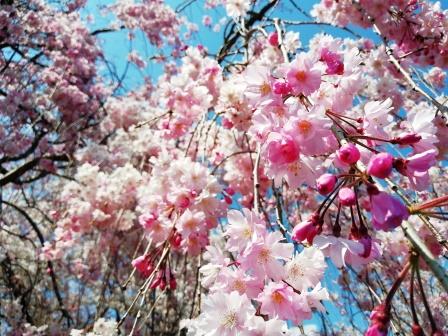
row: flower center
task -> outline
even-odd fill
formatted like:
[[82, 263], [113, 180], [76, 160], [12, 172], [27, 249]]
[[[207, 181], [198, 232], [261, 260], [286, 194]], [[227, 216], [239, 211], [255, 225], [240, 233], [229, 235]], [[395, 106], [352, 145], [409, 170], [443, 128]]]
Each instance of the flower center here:
[[262, 248], [260, 252], [258, 258], [259, 261], [263, 263], [267, 263], [269, 259], [270, 255], [270, 251], [268, 249]]
[[278, 107], [274, 109], [274, 113], [281, 117], [285, 115], [285, 111], [284, 108], [280, 107]]
[[271, 92], [271, 88], [269, 84], [266, 82], [264, 82], [260, 87], [260, 91], [263, 96], [264, 96], [270, 93]]
[[288, 164], [287, 169], [288, 171], [296, 176], [298, 175], [301, 169], [301, 165], [298, 161], [290, 164]]
[[246, 286], [243, 280], [239, 279], [238, 279], [234, 282], [233, 287], [233, 288], [239, 292], [244, 292], [246, 288]]
[[252, 235], [252, 229], [251, 231], [250, 227], [246, 227], [243, 232], [243, 237], [248, 238], [250, 238]]
[[304, 272], [303, 271], [299, 265], [294, 265], [290, 270], [292, 277], [302, 277], [304, 276]]
[[297, 130], [301, 133], [306, 135], [311, 131], [312, 125], [309, 121], [305, 120], [299, 120], [297, 124]]
[[276, 292], [273, 292], [271, 296], [272, 300], [275, 304], [280, 304], [284, 301], [284, 297], [283, 296], [279, 291], [274, 291]]
[[300, 70], [296, 72], [295, 77], [297, 80], [298, 81], [302, 82], [306, 80], [307, 76], [306, 72], [301, 70]]
[[227, 313], [221, 323], [224, 327], [229, 328], [233, 328], [236, 326], [237, 320], [236, 312], [232, 311], [231, 311]]
[[190, 219], [185, 222], [184, 227], [189, 230], [194, 230], [196, 227], [196, 221], [194, 219]]

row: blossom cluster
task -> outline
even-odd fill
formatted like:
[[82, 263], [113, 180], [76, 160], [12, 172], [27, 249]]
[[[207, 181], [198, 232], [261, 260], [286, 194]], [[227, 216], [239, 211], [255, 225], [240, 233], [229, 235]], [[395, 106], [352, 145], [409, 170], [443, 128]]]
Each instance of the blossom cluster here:
[[241, 212], [237, 210], [230, 210], [227, 215], [228, 225], [224, 235], [228, 238], [225, 246], [228, 256], [218, 246], [209, 246], [204, 256], [208, 263], [201, 268], [203, 286], [210, 291], [204, 299], [201, 315], [195, 320], [186, 323], [189, 329], [196, 330], [195, 335], [207, 335], [211, 334], [230, 335], [244, 334], [251, 335], [283, 335], [286, 326], [283, 321], [288, 320], [297, 325], [310, 318], [313, 310], [326, 311], [321, 301], [328, 299], [328, 293], [320, 284], [326, 268], [323, 253], [314, 247], [305, 248], [301, 253], [293, 254], [294, 248], [293, 244], [286, 242], [279, 231], [270, 232], [266, 230], [264, 221], [255, 213], [245, 208]]
[[447, 36], [448, 28], [447, 17], [448, 11], [441, 8], [440, 2], [432, 3], [420, 0], [406, 1], [395, 0], [387, 1], [377, 1], [363, 0], [359, 1], [345, 0], [341, 1], [331, 0], [324, 0], [314, 6], [311, 14], [322, 22], [326, 22], [341, 26], [347, 26], [350, 22], [365, 27], [370, 27], [375, 23], [383, 36], [396, 43], [395, 52], [399, 57], [409, 54], [410, 59], [418, 65], [431, 65], [446, 68], [448, 64], [447, 54], [448, 50], [448, 41]]

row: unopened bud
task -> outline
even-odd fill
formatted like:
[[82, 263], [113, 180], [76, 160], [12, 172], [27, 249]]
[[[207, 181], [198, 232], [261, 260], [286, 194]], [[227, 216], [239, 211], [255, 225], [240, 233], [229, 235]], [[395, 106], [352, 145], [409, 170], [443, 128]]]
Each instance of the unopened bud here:
[[401, 145], [411, 145], [419, 142], [422, 138], [421, 136], [415, 133], [407, 133], [394, 138], [391, 142], [391, 143]]

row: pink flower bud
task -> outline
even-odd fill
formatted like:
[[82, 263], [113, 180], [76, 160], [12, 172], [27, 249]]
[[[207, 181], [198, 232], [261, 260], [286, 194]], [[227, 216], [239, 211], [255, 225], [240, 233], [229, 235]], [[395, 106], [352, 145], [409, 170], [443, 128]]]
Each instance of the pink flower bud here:
[[230, 205], [231, 205], [233, 201], [232, 201], [231, 197], [230, 197], [226, 195], [224, 195], [224, 199], [227, 204]]
[[181, 233], [175, 232], [171, 238], [170, 240], [171, 246], [175, 247], [173, 248], [178, 248], [180, 246], [182, 239]]
[[388, 332], [388, 327], [390, 319], [390, 313], [388, 308], [385, 304], [381, 304], [378, 306], [374, 307], [370, 315], [371, 323], [368, 329], [365, 334], [365, 336], [387, 336]]
[[373, 155], [370, 160], [367, 167], [367, 174], [380, 178], [385, 178], [389, 176], [392, 171], [393, 165], [393, 156], [386, 152]]
[[413, 324], [412, 327], [412, 335], [415, 336], [424, 336], [424, 334], [422, 328], [417, 324]]
[[131, 262], [132, 266], [136, 268], [139, 272], [144, 272], [142, 271], [146, 269], [148, 262], [147, 264], [146, 257], [143, 255], [138, 257]]
[[222, 119], [222, 126], [227, 129], [231, 129], [234, 125], [230, 120], [224, 117]]
[[224, 190], [228, 195], [233, 196], [235, 193], [234, 189], [230, 187], [225, 188]]
[[190, 199], [186, 196], [181, 196], [178, 200], [177, 204], [179, 208], [186, 209], [190, 204]]
[[359, 241], [364, 247], [364, 252], [360, 256], [364, 258], [368, 258], [370, 256], [372, 248], [372, 239], [371, 237], [367, 235], [367, 236], [361, 238]]
[[275, 47], [278, 46], [279, 43], [278, 38], [278, 34], [277, 32], [273, 32], [268, 35], [268, 41], [270, 45]]
[[318, 214], [317, 216], [311, 216], [310, 219], [300, 223], [294, 227], [292, 234], [292, 238], [294, 241], [301, 242], [307, 240], [309, 244], [312, 244], [314, 238], [317, 234], [317, 230], [318, 231], [316, 226], [318, 218]]
[[162, 291], [163, 290], [166, 288], [167, 283], [165, 277], [162, 277], [160, 282], [159, 287]]
[[141, 276], [145, 278], [149, 276], [152, 273], [153, 267], [151, 263], [145, 255], [143, 255], [138, 257], [131, 262], [132, 266], [138, 271]]
[[155, 288], [159, 287], [160, 283], [161, 284], [163, 276], [163, 271], [160, 270], [157, 275], [156, 277], [153, 281], [150, 287], [151, 289], [155, 289]]
[[411, 145], [419, 142], [422, 138], [420, 135], [413, 133], [405, 133], [407, 134], [403, 134], [393, 139], [391, 142], [395, 144], [402, 145]]
[[326, 173], [322, 175], [317, 179], [316, 184], [318, 192], [322, 195], [325, 195], [331, 192], [334, 188], [337, 181], [337, 177], [335, 175]]
[[175, 290], [177, 286], [177, 284], [176, 279], [171, 275], [169, 282], [169, 287], [171, 290]]
[[345, 187], [340, 189], [338, 195], [339, 201], [342, 205], [347, 206], [352, 206], [356, 204], [356, 195], [352, 188]]
[[337, 152], [337, 156], [339, 160], [347, 164], [351, 164], [355, 163], [360, 159], [361, 155], [359, 150], [353, 143], [349, 143], [342, 146], [341, 147]]

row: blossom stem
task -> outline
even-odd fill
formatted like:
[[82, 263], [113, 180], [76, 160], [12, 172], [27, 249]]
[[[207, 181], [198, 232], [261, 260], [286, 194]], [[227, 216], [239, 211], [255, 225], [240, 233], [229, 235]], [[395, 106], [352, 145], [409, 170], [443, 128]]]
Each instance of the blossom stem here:
[[417, 258], [416, 265], [416, 269], [417, 281], [419, 285], [420, 292], [422, 300], [430, 322], [432, 331], [434, 333], [437, 329], [436, 324], [433, 317], [428, 303], [426, 297], [421, 279], [420, 272], [418, 264], [418, 260]]
[[[335, 188], [327, 197], [322, 203], [318, 209], [317, 212], [318, 214], [323, 208], [322, 214], [320, 214], [320, 217], [323, 217], [326, 212], [333, 202], [338, 195], [338, 193], [337, 193], [341, 187], [345, 184], [345, 181], [341, 181]], [[326, 204], [327, 202], [328, 200], [328, 204]]]
[[437, 207], [447, 206], [448, 204], [448, 195], [445, 195], [422, 203], [419, 205], [413, 205], [410, 210], [415, 213], [415, 212], [419, 212], [422, 210]]
[[261, 152], [261, 148], [260, 144], [258, 144], [256, 160], [255, 162], [253, 174], [254, 178], [254, 201], [253, 199], [254, 205], [254, 211], [259, 214], [260, 212], [260, 202], [259, 197], [260, 197], [259, 193], [260, 189], [259, 176], [259, 168]]
[[415, 257], [412, 257], [413, 260], [412, 265], [411, 276], [409, 293], [410, 291], [410, 306], [412, 315], [413, 323], [417, 325], [419, 324], [418, 320], [418, 316], [415, 308], [414, 293], [414, 282], [416, 263]]
[[353, 135], [348, 138], [353, 139], [362, 139], [375, 141], [386, 142], [391, 142], [391, 140], [378, 138], [376, 137], [369, 136], [363, 135]]
[[338, 119], [343, 122], [344, 122], [351, 127], [357, 131], [358, 131], [358, 127], [357, 127], [350, 122], [344, 119], [343, 118], [342, 116], [329, 112], [327, 112], [327, 116], [334, 121], [334, 119], [330, 117], [330, 115]]
[[339, 220], [341, 211], [341, 207], [342, 207], [341, 203], [338, 204], [338, 209], [336, 217], [334, 226], [333, 227], [333, 234], [335, 237], [339, 237], [340, 236], [341, 228], [340, 223], [339, 225]]
[[390, 307], [391, 306], [391, 302], [393, 297], [403, 281], [408, 272], [412, 265], [410, 261], [408, 260], [404, 267], [398, 276], [388, 293], [386, 297], [385, 302], [386, 306]]

